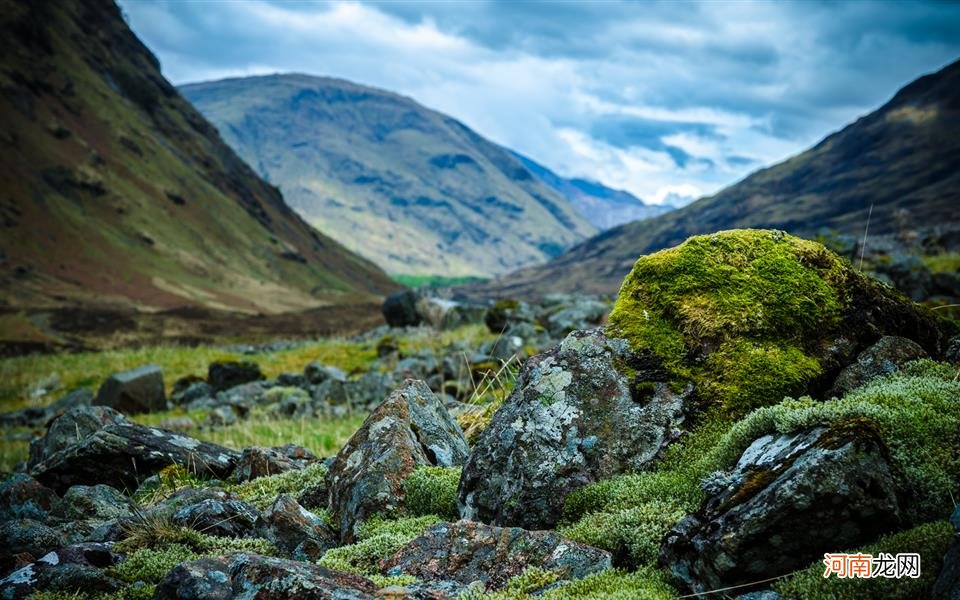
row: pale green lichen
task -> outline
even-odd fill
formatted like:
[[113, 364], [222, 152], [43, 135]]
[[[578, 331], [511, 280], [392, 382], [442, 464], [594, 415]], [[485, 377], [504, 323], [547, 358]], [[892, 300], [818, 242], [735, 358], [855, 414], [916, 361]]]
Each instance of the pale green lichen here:
[[377, 574], [379, 561], [391, 556], [403, 546], [417, 537], [433, 525], [442, 521], [436, 515], [394, 519], [373, 518], [363, 523], [358, 530], [356, 543], [332, 549], [325, 552], [318, 562], [320, 566], [365, 576]]
[[296, 495], [306, 488], [315, 485], [323, 483], [328, 469], [322, 462], [317, 462], [301, 470], [294, 470], [270, 476], [262, 477], [241, 483], [224, 487], [240, 498], [262, 509], [268, 507], [279, 495], [284, 493]]
[[179, 544], [173, 544], [160, 548], [142, 548], [128, 555], [123, 562], [107, 569], [107, 575], [128, 583], [140, 581], [154, 584], [159, 583], [168, 572], [180, 563], [197, 559], [199, 555], [192, 549]]

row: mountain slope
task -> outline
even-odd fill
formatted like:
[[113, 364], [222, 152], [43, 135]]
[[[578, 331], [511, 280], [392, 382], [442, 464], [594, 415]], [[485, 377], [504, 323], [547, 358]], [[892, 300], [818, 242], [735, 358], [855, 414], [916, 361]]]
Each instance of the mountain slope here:
[[372, 296], [395, 288], [382, 271], [311, 228], [286, 205], [277, 189], [259, 179], [220, 139], [215, 129], [162, 77], [156, 59], [127, 27], [117, 7], [110, 1], [33, 2], [1, 0], [0, 19], [3, 24], [0, 112], [0, 222], [0, 303], [15, 307], [107, 304], [151, 310], [187, 306], [269, 313], [303, 309]]
[[483, 286], [473, 286], [467, 293], [483, 295], [524, 296], [561, 291], [614, 293], [638, 256], [677, 244], [691, 235], [735, 228], [777, 228], [809, 238], [828, 228], [842, 234], [862, 236], [872, 207], [868, 232], [876, 235], [960, 221], [960, 60], [931, 75], [924, 76], [901, 89], [887, 104], [820, 142], [812, 148], [784, 162], [759, 171], [714, 195], [653, 219], [627, 224], [595, 236], [542, 267], [526, 269]]
[[508, 153], [455, 120], [395, 94], [334, 79], [291, 74], [233, 79], [182, 86], [181, 91], [220, 131], [225, 140], [266, 179], [280, 187], [293, 207], [313, 225], [394, 274], [490, 276], [545, 261], [596, 231], [568, 203], [565, 198], [536, 179]]
[[511, 153], [537, 178], [566, 197], [578, 212], [595, 227], [602, 231], [628, 222], [650, 218], [671, 211], [673, 206], [646, 204], [640, 199], [626, 191], [613, 189], [596, 182], [578, 178], [564, 178], [542, 165], [520, 154], [513, 152]]

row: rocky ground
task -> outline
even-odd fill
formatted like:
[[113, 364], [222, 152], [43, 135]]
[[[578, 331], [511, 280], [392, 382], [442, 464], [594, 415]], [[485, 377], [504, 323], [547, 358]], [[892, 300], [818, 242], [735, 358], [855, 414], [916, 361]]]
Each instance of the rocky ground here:
[[[505, 301], [481, 308], [406, 292], [389, 297], [383, 311], [389, 325], [357, 339], [374, 349], [362, 367], [346, 370], [321, 361], [267, 377], [256, 360], [210, 361], [205, 374], [168, 381], [157, 364], [121, 372], [46, 404], [3, 414], [4, 428], [37, 427], [27, 458], [0, 483], [0, 598], [223, 598], [675, 598], [687, 594], [758, 598], [956, 598], [960, 592], [960, 511], [953, 512], [960, 485], [960, 329], [818, 245], [774, 231], [736, 231], [692, 238], [683, 245], [639, 259], [612, 307], [601, 299], [554, 296], [539, 304]], [[297, 444], [232, 448], [211, 442], [209, 433], [237, 422], [309, 418], [313, 424], [359, 414], [366, 418], [345, 444], [328, 457]], [[824, 579], [824, 552], [919, 553], [921, 576], [902, 579]], [[418, 351], [403, 341], [410, 331], [445, 332], [480, 323], [492, 333], [469, 343], [455, 340]], [[263, 347], [233, 348], [259, 357]]]

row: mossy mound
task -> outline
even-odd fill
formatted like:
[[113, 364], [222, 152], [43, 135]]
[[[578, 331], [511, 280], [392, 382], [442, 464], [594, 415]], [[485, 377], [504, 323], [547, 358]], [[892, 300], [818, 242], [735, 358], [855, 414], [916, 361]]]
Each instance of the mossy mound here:
[[640, 258], [624, 281], [608, 325], [608, 335], [625, 338], [639, 354], [656, 357], [672, 380], [696, 382], [701, 399], [723, 405], [730, 414], [741, 415], [756, 407], [778, 403], [784, 396], [808, 393], [860, 350], [886, 332], [912, 338], [937, 356], [946, 340], [934, 316], [894, 291], [856, 272], [848, 263], [819, 244], [771, 230], [735, 230], [690, 238], [679, 246]]

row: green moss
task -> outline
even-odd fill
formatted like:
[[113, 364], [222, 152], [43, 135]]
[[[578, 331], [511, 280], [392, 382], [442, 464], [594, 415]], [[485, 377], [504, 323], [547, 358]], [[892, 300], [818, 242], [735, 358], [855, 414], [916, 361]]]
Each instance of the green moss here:
[[651, 568], [642, 568], [636, 571], [629, 572], [613, 569], [590, 575], [582, 579], [565, 583], [549, 590], [536, 597], [545, 600], [572, 600], [576, 599], [593, 600], [631, 600], [641, 598], [645, 600], [675, 600], [679, 595], [665, 580], [661, 573]]
[[413, 516], [436, 515], [449, 520], [454, 520], [458, 519], [457, 502], [457, 489], [461, 472], [461, 467], [431, 467], [421, 466], [414, 470], [404, 482], [405, 502], [406, 510]]
[[437, 516], [430, 515], [418, 517], [390, 520], [374, 518], [363, 523], [359, 529], [356, 543], [328, 550], [318, 561], [319, 565], [333, 569], [368, 576], [379, 573], [377, 566], [379, 561], [391, 556], [402, 547], [441, 520]]
[[600, 512], [587, 515], [571, 526], [560, 528], [559, 533], [564, 537], [610, 551], [616, 559], [618, 564], [624, 566], [635, 566], [655, 563], [661, 539], [673, 525], [687, 513], [686, 508], [671, 501], [651, 500], [634, 507], [612, 512]]
[[387, 576], [379, 574], [368, 575], [368, 579], [374, 582], [379, 588], [383, 588], [396, 586], [401, 587], [417, 583], [419, 580], [415, 577], [408, 575]]
[[824, 566], [820, 561], [773, 586], [776, 591], [789, 598], [801, 598], [843, 600], [858, 600], [864, 598], [883, 598], [889, 600], [908, 600], [928, 597], [942, 565], [943, 559], [954, 536], [953, 527], [944, 520], [922, 525], [906, 531], [886, 536], [869, 546], [847, 552], [861, 552], [875, 556], [882, 552], [894, 555], [898, 553], [919, 553], [921, 557], [921, 576], [916, 579], [911, 578], [889, 579], [884, 578], [862, 579], [840, 579], [836, 577], [823, 578]]
[[226, 489], [246, 501], [262, 509], [266, 508], [275, 500], [278, 495], [286, 493], [297, 495], [306, 488], [323, 482], [327, 472], [327, 467], [321, 462], [317, 462], [302, 470], [296, 470], [259, 478], [225, 487]]
[[160, 548], [142, 548], [128, 555], [125, 561], [107, 569], [107, 575], [128, 583], [139, 581], [156, 584], [160, 582], [169, 571], [182, 562], [194, 560], [200, 557], [195, 551], [186, 546], [178, 544], [173, 544]]
[[[774, 231], [738, 230], [691, 238], [679, 246], [640, 258], [623, 283], [608, 326], [610, 334], [626, 338], [636, 351], [656, 354], [676, 380], [694, 380], [730, 412], [741, 415], [753, 407], [776, 403], [785, 395], [798, 392], [821, 371], [818, 363], [809, 355], [807, 345], [838, 325], [846, 303], [845, 284], [853, 274], [844, 261], [819, 244]], [[692, 351], [699, 351], [704, 343], [715, 349], [702, 364], [688, 359]]]

